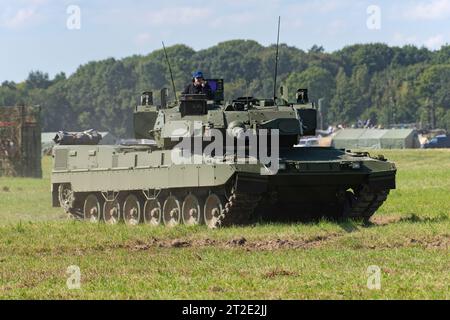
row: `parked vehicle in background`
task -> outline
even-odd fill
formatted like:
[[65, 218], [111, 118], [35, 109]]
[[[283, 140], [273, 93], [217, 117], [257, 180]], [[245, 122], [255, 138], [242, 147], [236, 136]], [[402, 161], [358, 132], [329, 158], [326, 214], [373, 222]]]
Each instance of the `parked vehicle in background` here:
[[299, 142], [297, 146], [296, 144], [296, 147], [312, 147], [319, 146], [319, 139], [316, 137], [310, 137], [306, 138], [301, 138]]
[[433, 138], [428, 142], [423, 145], [423, 148], [450, 148], [450, 136], [444, 135], [439, 135]]

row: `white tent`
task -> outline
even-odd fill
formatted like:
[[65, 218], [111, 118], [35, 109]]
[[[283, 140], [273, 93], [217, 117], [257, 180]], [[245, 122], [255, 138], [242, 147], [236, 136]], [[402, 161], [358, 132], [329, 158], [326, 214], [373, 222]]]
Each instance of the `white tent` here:
[[390, 130], [382, 129], [344, 129], [337, 132], [332, 139], [332, 146], [341, 149], [395, 149], [416, 148], [420, 148], [417, 131], [413, 129], [388, 129]]

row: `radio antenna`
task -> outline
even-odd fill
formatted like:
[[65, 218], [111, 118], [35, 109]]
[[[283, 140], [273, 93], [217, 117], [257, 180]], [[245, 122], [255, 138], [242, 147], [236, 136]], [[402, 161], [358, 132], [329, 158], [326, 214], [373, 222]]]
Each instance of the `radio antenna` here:
[[173, 75], [169, 59], [167, 53], [164, 43], [163, 41], [162, 43], [165, 55], [166, 61], [168, 65], [169, 70], [171, 78], [172, 85], [175, 99], [176, 105], [178, 102], [176, 91], [175, 85], [173, 77]]
[[275, 102], [277, 98], [276, 95], [277, 77], [278, 68], [279, 52], [279, 44], [280, 26], [280, 22], [281, 18], [279, 15], [278, 24], [277, 42], [276, 49], [275, 67], [274, 76], [274, 85], [273, 96]]

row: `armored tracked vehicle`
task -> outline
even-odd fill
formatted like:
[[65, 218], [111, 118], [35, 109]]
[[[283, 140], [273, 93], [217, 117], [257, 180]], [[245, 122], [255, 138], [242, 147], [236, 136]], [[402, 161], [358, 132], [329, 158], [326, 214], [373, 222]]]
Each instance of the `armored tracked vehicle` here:
[[[316, 108], [308, 101], [307, 90], [299, 89], [295, 102], [288, 102], [287, 97], [276, 99], [239, 98], [230, 102], [224, 102], [223, 80], [211, 78], [208, 82], [213, 90], [214, 100], [207, 100], [205, 95], [184, 95], [169, 105], [167, 90], [161, 90], [161, 103], [155, 106], [152, 92], [145, 92], [141, 97], [141, 104], [134, 109], [135, 139], [113, 146], [60, 144], [54, 147], [53, 155], [54, 159], [51, 180], [53, 206], [60, 206], [72, 216], [92, 221], [104, 221], [109, 224], [123, 221], [127, 224], [147, 223], [151, 225], [204, 224], [211, 228], [247, 223], [255, 219], [286, 220], [300, 220], [304, 218], [323, 217], [369, 219], [386, 199], [390, 190], [395, 188], [396, 166], [382, 156], [372, 157], [367, 152], [353, 152], [326, 147], [294, 147], [302, 136], [314, 136], [316, 128]], [[264, 151], [264, 140], [270, 144]]]

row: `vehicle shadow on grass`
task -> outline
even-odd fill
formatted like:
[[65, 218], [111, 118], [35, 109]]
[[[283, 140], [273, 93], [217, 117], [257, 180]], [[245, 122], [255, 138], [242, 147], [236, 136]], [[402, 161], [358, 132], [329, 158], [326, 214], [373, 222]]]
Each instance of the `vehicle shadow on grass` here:
[[308, 226], [319, 226], [320, 224], [327, 223], [334, 224], [338, 226], [348, 233], [358, 231], [360, 227], [365, 227], [363, 220], [340, 219], [331, 217], [299, 217], [294, 219], [292, 218], [280, 218], [276, 219], [272, 218], [262, 218], [255, 222], [259, 225], [263, 225], [274, 224], [281, 226], [291, 226], [297, 224]]
[[435, 217], [421, 216], [415, 213], [412, 213], [406, 216], [373, 216], [370, 220], [358, 219], [349, 219], [324, 217], [289, 219], [267, 219], [261, 220], [257, 223], [261, 225], [267, 224], [290, 225], [295, 224], [314, 225], [318, 225], [322, 223], [328, 223], [335, 224], [347, 233], [351, 233], [359, 230], [362, 228], [376, 228], [399, 223], [438, 223], [450, 221], [450, 216], [443, 214]]
[[406, 216], [374, 216], [371, 220], [366, 223], [366, 227], [380, 227], [393, 224], [400, 223], [439, 223], [443, 222], [450, 221], [450, 216], [443, 214], [436, 216], [432, 217], [426, 216], [421, 216], [415, 213], [411, 213]]

